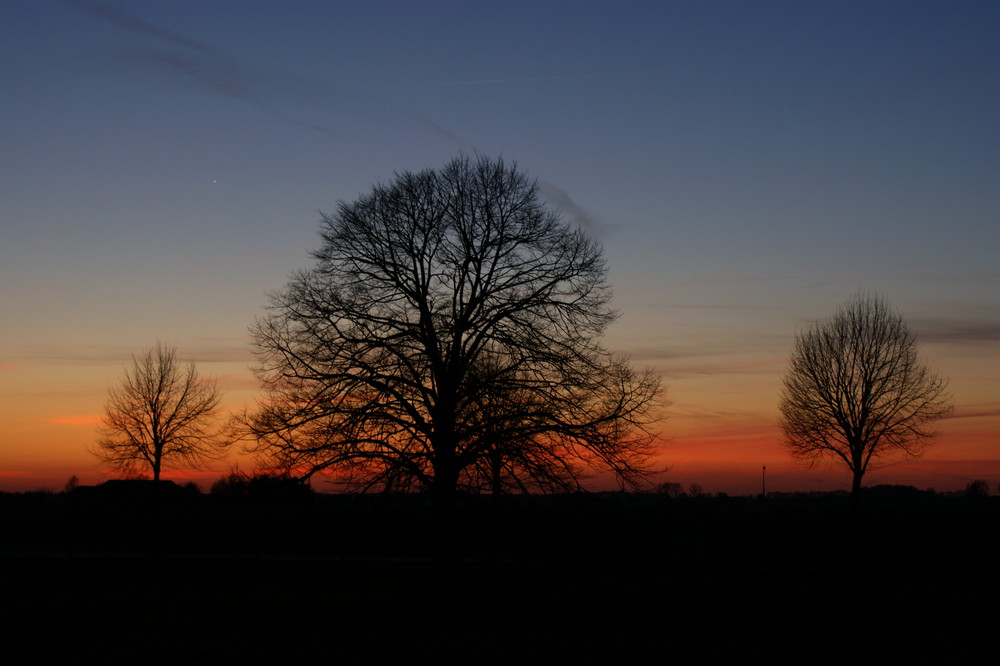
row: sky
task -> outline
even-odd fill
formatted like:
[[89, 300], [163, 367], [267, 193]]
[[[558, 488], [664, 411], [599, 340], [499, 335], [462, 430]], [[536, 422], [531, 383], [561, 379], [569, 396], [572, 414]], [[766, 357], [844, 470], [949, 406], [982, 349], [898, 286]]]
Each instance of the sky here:
[[[948, 380], [955, 410], [920, 462], [889, 460], [865, 480], [955, 491], [976, 478], [1000, 484], [1000, 43], [1000, 4], [993, 2], [708, 1], [690, 2], [575, 1], [329, 2], [250, 0], [6, 0], [0, 4], [0, 211], [0, 490], [61, 489], [71, 474], [88, 484], [111, 478], [90, 452], [107, 395], [134, 354], [161, 339], [220, 383], [224, 411], [243, 409], [260, 397], [246, 331], [292, 272], [309, 265], [320, 217], [401, 171], [440, 167], [461, 153], [503, 157], [536, 178], [547, 202], [602, 243], [620, 316], [603, 343], [662, 375], [669, 404], [662, 412], [658, 478], [731, 494], [760, 492], [764, 465], [768, 491], [837, 490], [851, 486], [847, 469], [834, 465], [804, 466], [786, 454], [777, 424], [780, 383], [797, 333], [830, 316], [858, 290], [875, 291], [901, 312], [919, 340], [921, 359]], [[169, 473], [207, 487], [235, 465], [250, 470], [251, 460], [236, 453], [206, 470]]]

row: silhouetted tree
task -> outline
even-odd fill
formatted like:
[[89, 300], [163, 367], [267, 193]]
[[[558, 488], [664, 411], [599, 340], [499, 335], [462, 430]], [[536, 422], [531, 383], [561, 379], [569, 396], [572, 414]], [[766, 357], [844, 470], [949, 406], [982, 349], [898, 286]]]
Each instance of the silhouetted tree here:
[[301, 480], [284, 473], [260, 472], [253, 474], [244, 473], [234, 469], [213, 484], [211, 488], [211, 494], [231, 497], [250, 496], [261, 499], [279, 500], [311, 497], [313, 492], [311, 488]]
[[193, 362], [184, 363], [178, 360], [176, 350], [158, 342], [138, 357], [133, 356], [132, 367], [125, 370], [120, 386], [110, 390], [97, 445], [93, 452], [98, 458], [129, 478], [141, 478], [143, 469], [150, 469], [154, 481], [159, 481], [162, 466], [197, 466], [224, 453], [226, 444], [210, 427], [220, 399], [215, 381], [200, 379]]
[[794, 457], [811, 461], [826, 457], [843, 461], [853, 474], [851, 503], [856, 508], [863, 477], [873, 459], [892, 454], [918, 456], [935, 433], [930, 424], [950, 412], [944, 382], [918, 361], [915, 340], [901, 316], [875, 295], [860, 293], [840, 309], [832, 319], [798, 335], [781, 397], [781, 424], [787, 446]]
[[964, 491], [966, 497], [978, 499], [981, 498], [989, 497], [990, 494], [988, 482], [984, 480], [973, 480], [967, 484]]
[[677, 482], [663, 482], [658, 487], [658, 491], [662, 494], [670, 498], [678, 498], [683, 492], [683, 485]]
[[406, 172], [352, 203], [340, 203], [336, 215], [323, 217], [315, 267], [295, 275], [283, 291], [273, 296], [269, 314], [251, 329], [267, 399], [244, 421], [269, 463], [307, 475], [330, 470], [363, 487], [430, 489], [440, 557], [450, 552], [456, 494], [461, 489], [499, 488], [500, 484], [541, 489], [578, 487], [585, 469], [604, 468], [626, 483], [638, 480], [652, 440], [646, 428], [660, 389], [653, 374], [635, 374], [625, 359], [609, 355], [598, 340], [614, 318], [601, 248], [541, 203], [536, 186], [521, 172], [499, 160], [462, 157], [438, 171]]
[[228, 473], [213, 483], [209, 492], [214, 495], [234, 495], [247, 494], [251, 475], [240, 471], [238, 468], [234, 468]]

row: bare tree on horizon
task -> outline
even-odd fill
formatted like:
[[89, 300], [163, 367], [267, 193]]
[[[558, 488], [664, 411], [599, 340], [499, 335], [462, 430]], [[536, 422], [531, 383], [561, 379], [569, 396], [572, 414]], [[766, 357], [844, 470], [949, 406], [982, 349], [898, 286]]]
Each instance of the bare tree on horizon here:
[[918, 457], [936, 434], [931, 424], [951, 411], [944, 381], [918, 361], [915, 339], [900, 314], [892, 310], [884, 300], [873, 294], [860, 293], [839, 309], [833, 318], [798, 335], [781, 396], [781, 425], [787, 447], [794, 457], [812, 462], [826, 458], [843, 461], [852, 473], [851, 505], [857, 508], [862, 479], [872, 460], [895, 454]]
[[117, 471], [131, 476], [148, 466], [155, 481], [159, 481], [161, 470], [164, 466], [188, 465], [198, 467], [224, 453], [227, 445], [218, 432], [211, 429], [211, 423], [221, 398], [215, 381], [199, 378], [194, 362], [184, 363], [178, 359], [176, 349], [158, 342], [139, 356], [133, 356], [131, 368], [126, 368], [119, 386], [110, 390], [94, 455]]
[[352, 203], [340, 203], [336, 215], [323, 217], [315, 267], [295, 274], [287, 288], [273, 296], [269, 314], [252, 328], [262, 384], [269, 397], [242, 421], [256, 448], [270, 463], [306, 476], [334, 470], [363, 488], [428, 489], [432, 497], [438, 555], [448, 557], [454, 530], [457, 491], [490, 488], [578, 488], [586, 469], [610, 469], [624, 484], [639, 480], [653, 438], [647, 428], [660, 393], [659, 379], [651, 373], [634, 374], [626, 359], [609, 354], [598, 339], [615, 318], [601, 248], [542, 203], [536, 187], [523, 173], [497, 159], [460, 157], [439, 170], [403, 173]]

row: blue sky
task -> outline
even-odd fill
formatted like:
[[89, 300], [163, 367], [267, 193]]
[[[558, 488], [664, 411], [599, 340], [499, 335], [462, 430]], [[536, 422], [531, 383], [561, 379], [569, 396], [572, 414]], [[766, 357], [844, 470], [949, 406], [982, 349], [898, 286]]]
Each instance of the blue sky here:
[[355, 2], [7, 0], [0, 7], [0, 183], [0, 300], [5, 312], [0, 362], [0, 470], [37, 483], [44, 469], [98, 474], [84, 448], [107, 391], [130, 354], [162, 338], [218, 376], [233, 409], [254, 399], [246, 329], [290, 272], [308, 263], [320, 214], [400, 171], [440, 166], [461, 151], [501, 155], [537, 178], [545, 198], [604, 243], [621, 316], [606, 344], [661, 372], [669, 387], [664, 465], [711, 490], [737, 489], [740, 470], [714, 473], [721, 460], [787, 465], [789, 484], [846, 485], [835, 469], [808, 472], [784, 457], [774, 429], [780, 377], [796, 331], [830, 314], [858, 289], [876, 290], [902, 311], [922, 341], [925, 360], [950, 380], [957, 411], [923, 469], [959, 469], [943, 480], [904, 476], [916, 467], [896, 466], [886, 478], [942, 487], [976, 474], [998, 482], [1000, 333], [1000, 123], [1000, 4], [981, 2]]

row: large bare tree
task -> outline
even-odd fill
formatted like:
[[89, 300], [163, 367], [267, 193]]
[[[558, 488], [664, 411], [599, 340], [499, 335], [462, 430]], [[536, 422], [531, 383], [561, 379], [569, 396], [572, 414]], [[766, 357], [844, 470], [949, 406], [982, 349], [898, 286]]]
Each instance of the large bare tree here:
[[543, 204], [535, 185], [515, 167], [494, 159], [461, 157], [439, 170], [397, 174], [393, 181], [323, 217], [315, 267], [295, 274], [287, 288], [272, 296], [269, 314], [251, 330], [267, 398], [245, 421], [260, 453], [272, 463], [305, 476], [329, 470], [366, 487], [430, 489], [440, 543], [452, 529], [456, 493], [463, 488], [475, 490], [577, 488], [586, 470], [605, 469], [627, 484], [640, 476], [652, 442], [648, 427], [660, 390], [657, 376], [634, 373], [625, 359], [608, 354], [598, 340], [614, 318], [601, 248]]
[[884, 300], [874, 294], [860, 293], [842, 307], [831, 320], [820, 323], [798, 335], [781, 396], [781, 424], [788, 449], [797, 458], [811, 461], [826, 458], [842, 461], [853, 474], [852, 505], [856, 507], [862, 479], [873, 460], [893, 454], [912, 457], [919, 456], [935, 433], [933, 423], [950, 411], [944, 381], [918, 361], [916, 341], [900, 314], [890, 308]]
[[178, 361], [176, 349], [158, 342], [138, 356], [133, 356], [131, 368], [126, 368], [119, 386], [110, 390], [97, 445], [93, 453], [116, 470], [131, 474], [146, 469], [152, 472], [153, 480], [158, 482], [163, 466], [199, 466], [225, 452], [225, 442], [212, 427], [220, 397], [215, 381], [200, 378], [193, 362]]

